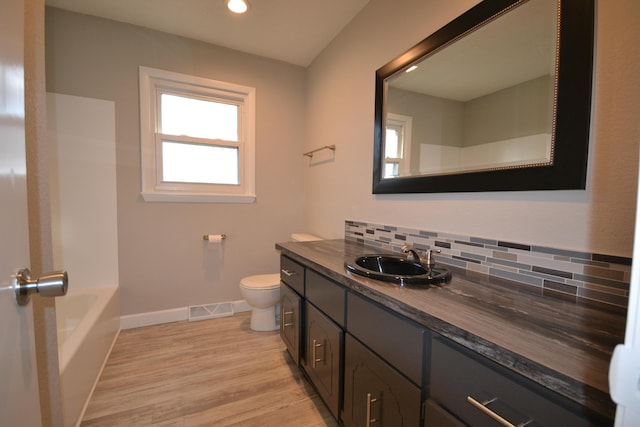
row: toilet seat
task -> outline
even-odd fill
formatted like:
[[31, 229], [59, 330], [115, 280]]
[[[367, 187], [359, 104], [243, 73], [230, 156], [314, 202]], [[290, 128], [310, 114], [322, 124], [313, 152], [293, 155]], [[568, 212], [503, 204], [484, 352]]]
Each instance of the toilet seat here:
[[242, 278], [239, 285], [248, 289], [261, 290], [271, 290], [280, 287], [280, 275], [277, 273], [273, 274], [267, 274], [255, 275]]

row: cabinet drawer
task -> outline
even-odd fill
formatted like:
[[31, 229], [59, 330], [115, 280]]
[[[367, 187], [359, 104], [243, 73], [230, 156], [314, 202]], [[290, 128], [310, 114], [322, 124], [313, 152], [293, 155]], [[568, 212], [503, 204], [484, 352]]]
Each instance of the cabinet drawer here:
[[341, 326], [344, 326], [345, 320], [345, 309], [346, 289], [336, 283], [312, 270], [307, 270], [306, 275], [306, 298], [333, 320]]
[[419, 427], [421, 415], [421, 392], [418, 388], [354, 338], [349, 333], [345, 334], [344, 405], [342, 420], [346, 427], [376, 426], [381, 427]]
[[[603, 425], [601, 420], [591, 422], [568, 409], [571, 405], [577, 410], [577, 405], [502, 367], [493, 362], [472, 353], [458, 345], [443, 338], [437, 338], [432, 342], [431, 375], [431, 398], [468, 424], [481, 427], [498, 425], [487, 412], [492, 411], [516, 426], [531, 420], [526, 426], [588, 426]], [[475, 406], [470, 399], [475, 399], [478, 405], [484, 403], [484, 410]]]
[[389, 312], [376, 304], [356, 295], [349, 293], [347, 300], [347, 330], [384, 359], [418, 385], [422, 385], [425, 368], [424, 364], [425, 346], [428, 341], [428, 332], [407, 320]]
[[305, 270], [302, 265], [285, 256], [281, 256], [280, 265], [281, 266], [280, 275], [281, 280], [287, 284], [302, 296], [304, 296], [304, 290]]
[[340, 399], [342, 387], [341, 380], [341, 357], [343, 350], [343, 330], [311, 304], [306, 302], [306, 312], [305, 355], [303, 359], [303, 366], [314, 384], [318, 393], [332, 413], [337, 419], [339, 415]]

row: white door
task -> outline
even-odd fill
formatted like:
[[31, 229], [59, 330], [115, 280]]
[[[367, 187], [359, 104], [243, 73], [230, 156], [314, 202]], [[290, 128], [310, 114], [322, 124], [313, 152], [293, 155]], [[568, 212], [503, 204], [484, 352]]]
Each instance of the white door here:
[[620, 344], [615, 348], [610, 367], [609, 375], [610, 391], [612, 399], [617, 405], [615, 427], [640, 427], [640, 175], [638, 181], [638, 195], [636, 212], [635, 235], [628, 310], [624, 344]]
[[18, 306], [14, 296], [14, 285], [16, 273], [22, 268], [29, 266], [28, 226], [27, 211], [24, 110], [24, 68], [23, 64], [24, 28], [24, 0], [0, 1], [0, 426], [41, 426], [41, 417], [35, 356], [34, 329], [32, 305]]

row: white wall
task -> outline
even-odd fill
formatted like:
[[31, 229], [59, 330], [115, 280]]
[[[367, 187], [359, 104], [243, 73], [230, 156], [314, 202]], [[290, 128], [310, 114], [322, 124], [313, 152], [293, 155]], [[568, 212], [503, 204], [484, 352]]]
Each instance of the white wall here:
[[306, 223], [308, 231], [328, 237], [342, 237], [344, 220], [349, 219], [417, 228], [623, 256], [631, 256], [635, 207], [640, 111], [639, 57], [640, 33], [636, 25], [640, 20], [640, 2], [629, 0], [597, 2], [597, 30], [593, 127], [588, 186], [587, 191], [558, 191], [400, 195], [372, 195], [374, 77], [377, 69], [474, 5], [478, 1], [372, 0], [309, 68], [306, 148], [310, 149], [329, 143], [337, 144], [335, 161], [305, 169]]
[[47, 122], [50, 147], [50, 173], [51, 207], [54, 268], [68, 270], [70, 293], [79, 288], [116, 285], [119, 281], [116, 179], [115, 102], [74, 96], [47, 93]]

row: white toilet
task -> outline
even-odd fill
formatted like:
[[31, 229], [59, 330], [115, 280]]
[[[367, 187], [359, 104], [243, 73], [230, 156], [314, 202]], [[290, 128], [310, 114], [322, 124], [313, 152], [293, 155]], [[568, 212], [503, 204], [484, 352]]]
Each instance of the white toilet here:
[[[240, 282], [240, 287], [241, 293], [248, 304], [252, 309], [250, 328], [256, 331], [271, 331], [279, 329], [279, 323], [277, 317], [277, 308], [280, 298], [280, 276], [278, 272], [274, 274], [266, 274], [254, 275], [242, 278]], [[310, 241], [321, 240], [319, 237], [309, 234], [297, 233], [291, 236], [292, 241]]]

